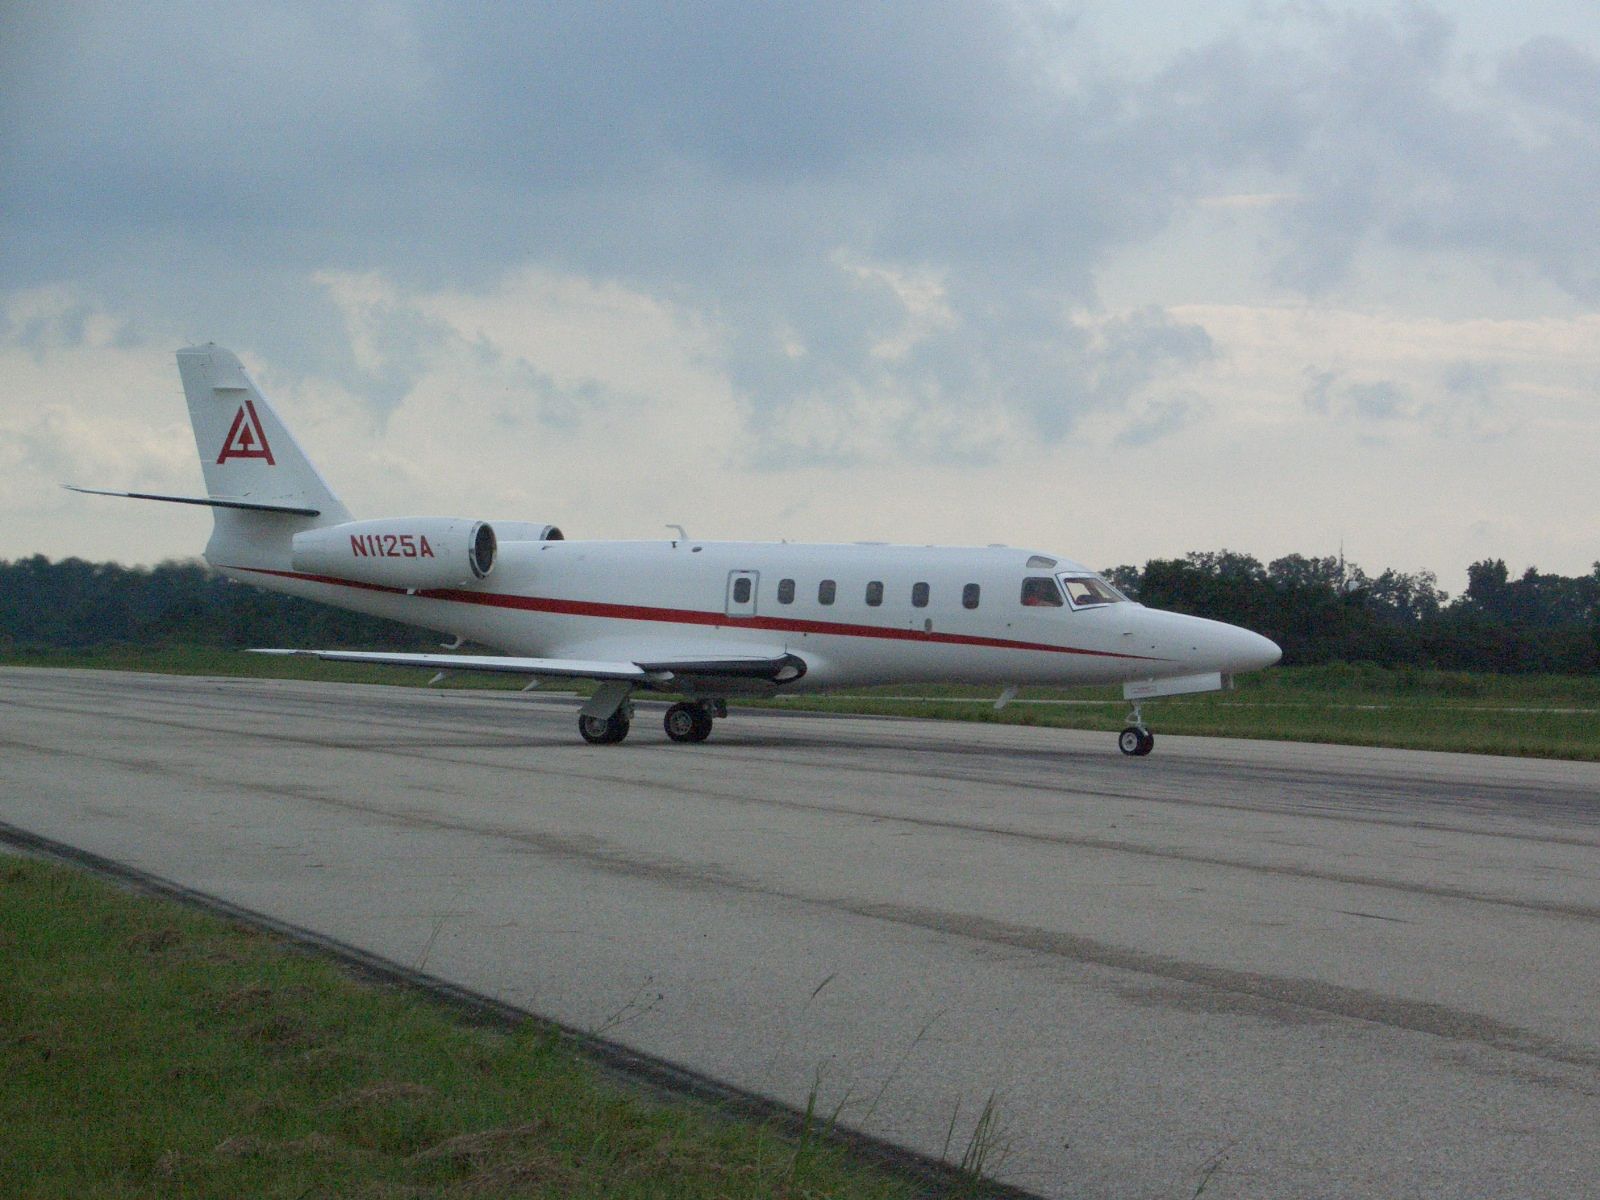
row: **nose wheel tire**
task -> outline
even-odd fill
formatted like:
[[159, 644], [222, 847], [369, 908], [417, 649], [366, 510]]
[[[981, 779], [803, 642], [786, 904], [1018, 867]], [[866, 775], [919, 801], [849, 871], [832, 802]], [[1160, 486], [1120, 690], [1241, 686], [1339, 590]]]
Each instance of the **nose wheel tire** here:
[[608, 718], [580, 716], [579, 721], [580, 734], [586, 742], [599, 745], [619, 744], [627, 735], [630, 728], [630, 723], [625, 714], [620, 711]]
[[1155, 738], [1148, 730], [1135, 726], [1129, 726], [1120, 733], [1118, 740], [1119, 749], [1126, 755], [1137, 757], [1147, 756], [1153, 749]]
[[679, 742], [703, 742], [710, 735], [713, 725], [713, 717], [706, 707], [700, 704], [676, 703], [667, 710], [663, 722], [666, 733], [671, 740]]

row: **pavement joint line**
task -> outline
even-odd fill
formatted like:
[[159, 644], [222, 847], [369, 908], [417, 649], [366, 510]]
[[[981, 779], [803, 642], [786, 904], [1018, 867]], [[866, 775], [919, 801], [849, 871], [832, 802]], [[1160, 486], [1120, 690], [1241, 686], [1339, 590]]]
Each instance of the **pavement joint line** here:
[[819, 1134], [804, 1112], [776, 1100], [636, 1050], [325, 935], [64, 842], [0, 821], [0, 843], [30, 855], [57, 860], [114, 880], [126, 886], [277, 935], [298, 948], [332, 958], [359, 977], [418, 992], [481, 1025], [512, 1029], [531, 1020], [552, 1030], [606, 1075], [666, 1098], [695, 1100], [723, 1116], [768, 1122], [788, 1137], [817, 1136], [858, 1158], [920, 1186], [928, 1200], [956, 1195], [973, 1195], [994, 1200], [1049, 1200], [1040, 1194], [984, 1178], [973, 1193], [973, 1181], [954, 1166], [880, 1138], [838, 1124]]

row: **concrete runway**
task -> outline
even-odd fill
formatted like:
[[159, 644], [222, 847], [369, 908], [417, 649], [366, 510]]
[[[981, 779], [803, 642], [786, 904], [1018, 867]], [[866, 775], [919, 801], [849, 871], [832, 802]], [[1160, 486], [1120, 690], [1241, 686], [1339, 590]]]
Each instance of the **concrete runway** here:
[[699, 748], [666, 742], [656, 709], [642, 708], [629, 741], [609, 749], [580, 743], [572, 703], [519, 695], [67, 671], [0, 669], [0, 819], [325, 934], [798, 1107], [812, 1090], [848, 1124], [938, 1157], [953, 1124], [956, 1158], [991, 1094], [1000, 1112], [997, 1176], [1056, 1196], [1189, 1198], [1209, 1173], [1205, 1197], [1593, 1197], [1600, 1193], [1600, 765], [1160, 736], [1152, 758], [1125, 760], [1105, 733], [739, 712]]

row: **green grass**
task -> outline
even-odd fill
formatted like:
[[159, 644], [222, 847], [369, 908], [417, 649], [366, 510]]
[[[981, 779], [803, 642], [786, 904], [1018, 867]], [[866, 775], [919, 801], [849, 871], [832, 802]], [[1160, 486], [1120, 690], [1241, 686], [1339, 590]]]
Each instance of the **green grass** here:
[[[1559, 676], [1505, 676], [1356, 665], [1323, 667], [1278, 668], [1238, 678], [1235, 691], [1149, 701], [1144, 706], [1145, 720], [1159, 733], [1256, 738], [1600, 761], [1600, 679]], [[819, 711], [902, 715], [1115, 732], [1125, 724], [1129, 706], [1113, 688], [1023, 689], [1015, 702], [997, 713], [992, 705], [998, 692], [947, 686], [914, 686], [865, 690], [842, 695], [787, 698], [769, 702], [776, 706]]]
[[78, 870], [30, 859], [0, 858], [0, 1196], [33, 1198], [124, 1197], [904, 1197], [911, 1186], [847, 1160], [831, 1143], [787, 1139], [766, 1125], [728, 1119], [699, 1104], [653, 1100], [604, 1077], [561, 1036], [534, 1023], [507, 1034], [468, 1024], [419, 995], [355, 981], [330, 962], [172, 902], [128, 894]]
[[[1516, 676], [1338, 664], [1324, 667], [1279, 667], [1238, 678], [1237, 691], [1148, 702], [1143, 714], [1157, 733], [1276, 739], [1600, 761], [1600, 678], [1559, 676]], [[838, 713], [882, 714], [1110, 731], [1122, 728], [1129, 708], [1115, 688], [1023, 689], [1016, 702], [997, 714], [992, 703], [999, 690], [946, 685], [912, 685], [751, 703]], [[426, 682], [430, 673], [254, 655], [234, 650], [195, 648], [121, 649], [3, 655], [0, 663], [140, 670], [185, 674], [234, 675], [416, 686]], [[523, 685], [519, 677], [461, 675], [451, 676], [440, 687], [514, 689]]]

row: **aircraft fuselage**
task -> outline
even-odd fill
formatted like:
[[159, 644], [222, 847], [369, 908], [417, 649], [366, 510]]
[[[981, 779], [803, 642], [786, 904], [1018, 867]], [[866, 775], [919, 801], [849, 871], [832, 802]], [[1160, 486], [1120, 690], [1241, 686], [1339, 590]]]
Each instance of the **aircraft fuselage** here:
[[[409, 590], [280, 569], [213, 563], [235, 579], [455, 635], [518, 655], [555, 658], [670, 657], [688, 644], [718, 655], [792, 653], [805, 660], [806, 671], [780, 690], [797, 691], [898, 682], [1029, 684], [1111, 683], [1256, 669], [1277, 660], [1277, 646], [1252, 632], [1210, 620], [1154, 610], [1127, 601], [1073, 604], [1062, 581], [1095, 575], [1069, 559], [1022, 549], [661, 540], [503, 542], [492, 575], [457, 587]], [[1049, 607], [1022, 602], [1028, 579], [1056, 579], [1063, 603]]]

